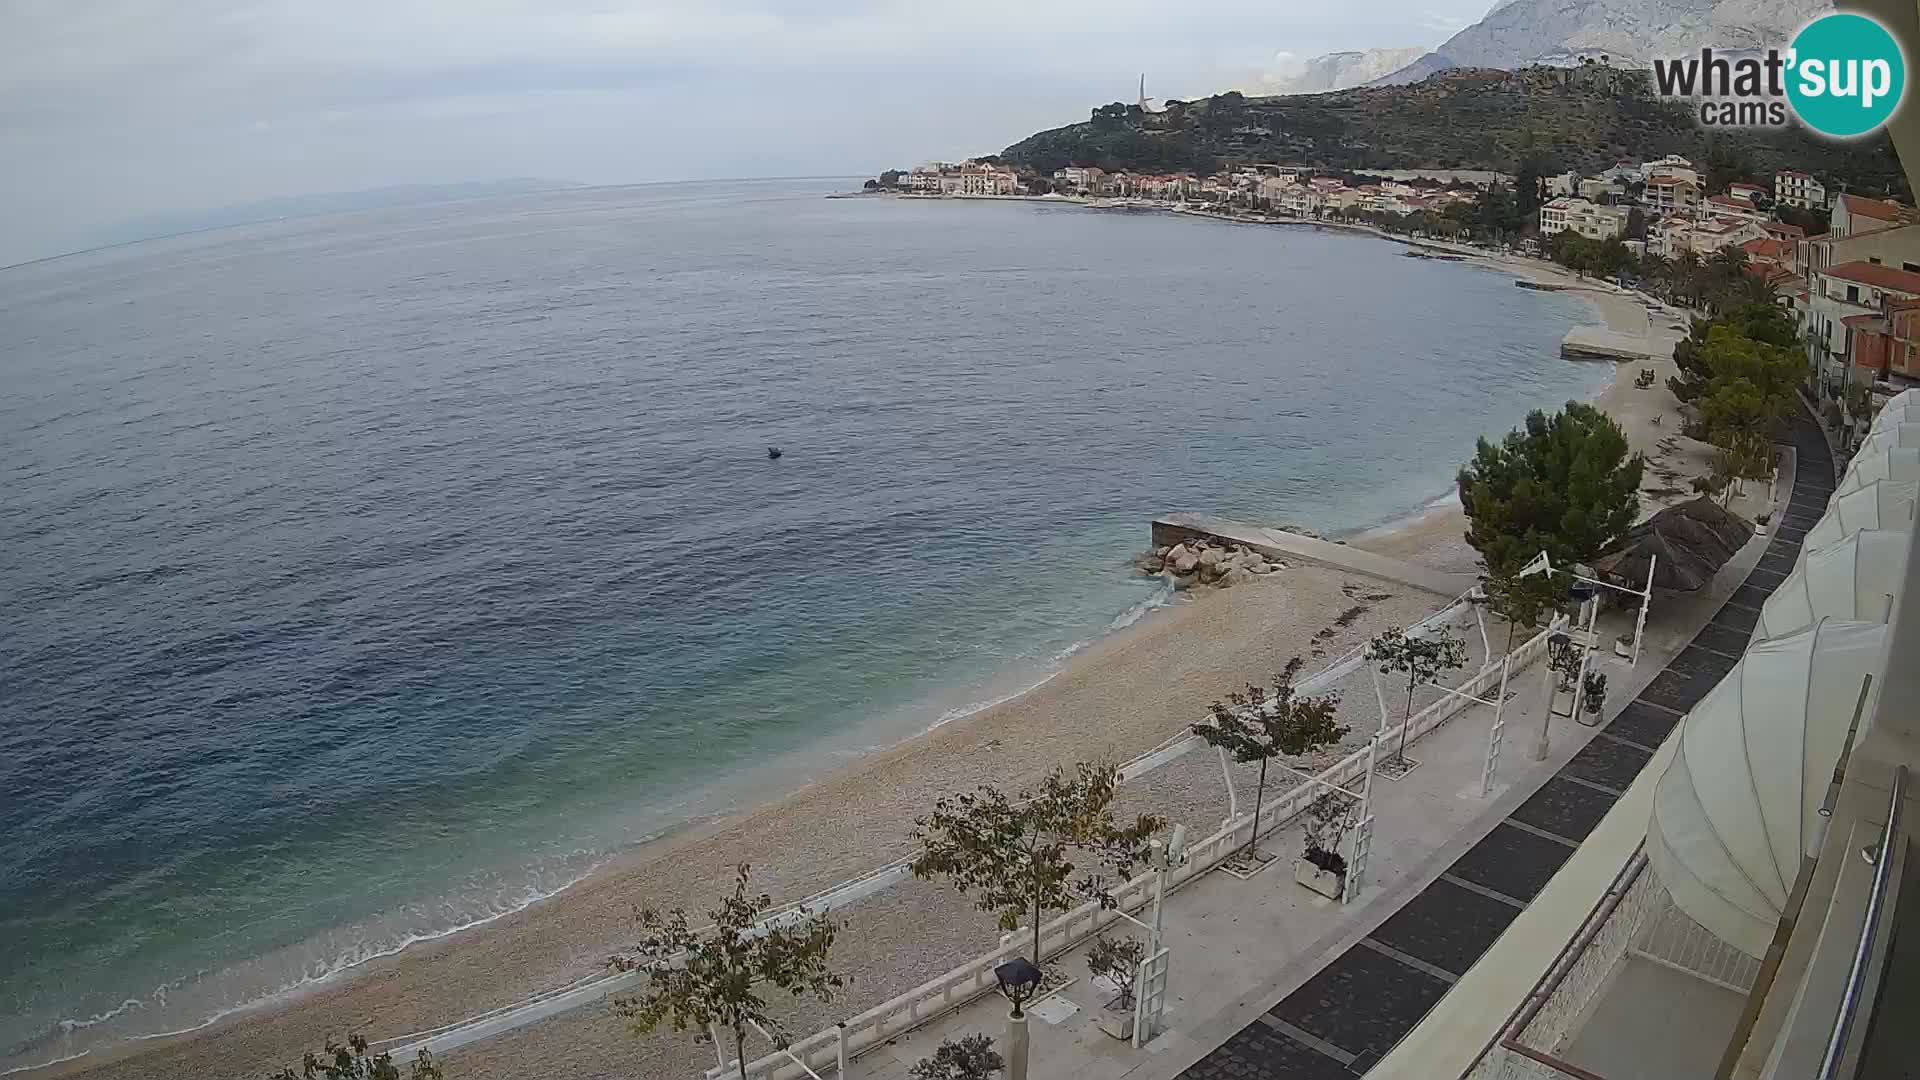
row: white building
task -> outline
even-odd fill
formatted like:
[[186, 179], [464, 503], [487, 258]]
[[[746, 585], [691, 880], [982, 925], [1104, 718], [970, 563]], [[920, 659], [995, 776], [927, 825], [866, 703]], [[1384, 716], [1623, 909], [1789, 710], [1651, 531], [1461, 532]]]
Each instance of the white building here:
[[1824, 209], [1828, 204], [1827, 192], [1823, 184], [1810, 174], [1794, 170], [1782, 170], [1776, 173], [1774, 180], [1774, 199], [1779, 205], [1810, 209]]
[[1625, 230], [1626, 211], [1620, 207], [1601, 206], [1581, 198], [1563, 196], [1552, 199], [1541, 206], [1539, 213], [1539, 226], [1541, 234], [1548, 237], [1570, 230], [1584, 237], [1603, 240], [1620, 236]]
[[1651, 215], [1690, 215], [1699, 204], [1700, 191], [1698, 181], [1678, 176], [1655, 176], [1646, 182], [1642, 197]]
[[1074, 166], [1057, 170], [1052, 176], [1057, 185], [1083, 191], [1096, 190], [1105, 172], [1097, 167], [1082, 167]]
[[1646, 163], [1643, 169], [1644, 178], [1650, 182], [1656, 179], [1678, 179], [1687, 181], [1697, 186], [1700, 184], [1700, 175], [1689, 160], [1677, 155], [1668, 155], [1658, 160]]

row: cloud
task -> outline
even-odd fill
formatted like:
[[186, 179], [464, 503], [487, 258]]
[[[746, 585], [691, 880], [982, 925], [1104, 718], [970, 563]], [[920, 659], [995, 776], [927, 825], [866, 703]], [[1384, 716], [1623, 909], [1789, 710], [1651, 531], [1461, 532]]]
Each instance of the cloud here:
[[1197, 20], [1158, 0], [981, 0], [956, 6], [908, 0], [129, 0], [10, 0], [0, 38], [0, 153], [13, 167], [0, 173], [0, 238], [34, 232], [36, 248], [133, 214], [356, 186], [543, 174], [604, 182], [817, 171], [857, 172], [923, 157], [995, 150], [1035, 129], [1081, 119], [1093, 105], [1131, 98], [1142, 71], [1156, 97], [1193, 97], [1237, 85], [1282, 63], [1336, 49], [1405, 45], [1406, 28], [1444, 18], [1465, 26], [1485, 1], [1435, 13], [1430, 0], [1218, 0]]

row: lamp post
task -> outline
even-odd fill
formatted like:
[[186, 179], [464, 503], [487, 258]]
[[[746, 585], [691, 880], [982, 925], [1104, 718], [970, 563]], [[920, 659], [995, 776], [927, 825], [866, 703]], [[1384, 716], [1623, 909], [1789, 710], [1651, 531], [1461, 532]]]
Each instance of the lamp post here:
[[1549, 731], [1557, 690], [1558, 673], [1550, 659], [1571, 645], [1571, 636], [1562, 631], [1557, 631], [1548, 637], [1549, 661], [1546, 672], [1547, 707], [1543, 712], [1542, 725], [1534, 756], [1535, 761], [1545, 761], [1550, 752]]
[[1008, 1020], [1005, 1055], [1007, 1080], [1026, 1080], [1028, 1071], [1029, 1039], [1027, 1020], [1022, 1007], [1038, 988], [1042, 980], [1041, 969], [1023, 957], [1016, 957], [995, 967], [994, 973], [1001, 991], [1013, 1005]]

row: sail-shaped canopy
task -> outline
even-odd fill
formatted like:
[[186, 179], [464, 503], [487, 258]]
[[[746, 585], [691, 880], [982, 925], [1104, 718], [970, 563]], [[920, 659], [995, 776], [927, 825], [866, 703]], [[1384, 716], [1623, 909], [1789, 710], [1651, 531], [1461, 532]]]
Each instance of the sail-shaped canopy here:
[[1720, 939], [1757, 958], [1766, 951], [1804, 855], [1815, 851], [1820, 836], [1818, 811], [1845, 741], [1865, 677], [1878, 667], [1887, 628], [1880, 624], [1826, 620], [1804, 631], [1751, 645], [1740, 662], [1684, 719], [1675, 754], [1658, 783], [1646, 843], [1651, 865], [1677, 906]]
[[1875, 529], [1905, 532], [1911, 530], [1916, 500], [1920, 500], [1920, 481], [1877, 480], [1853, 491], [1833, 496], [1824, 514], [1805, 535], [1797, 565], [1804, 564], [1808, 553], [1830, 546], [1863, 529]]
[[1872, 425], [1875, 430], [1892, 425], [1920, 421], [1920, 391], [1907, 390], [1891, 398], [1875, 417]]
[[1893, 423], [1872, 429], [1855, 452], [1855, 458], [1893, 448], [1909, 448], [1920, 447], [1920, 411], [1914, 414], [1914, 422]]
[[1895, 447], [1856, 454], [1835, 490], [1836, 496], [1856, 490], [1875, 480], [1890, 479], [1904, 481], [1920, 481], [1920, 448]]
[[1861, 530], [1835, 544], [1810, 552], [1765, 602], [1751, 638], [1756, 642], [1798, 632], [1826, 617], [1844, 621], [1884, 622], [1903, 586], [1909, 537], [1906, 531]]

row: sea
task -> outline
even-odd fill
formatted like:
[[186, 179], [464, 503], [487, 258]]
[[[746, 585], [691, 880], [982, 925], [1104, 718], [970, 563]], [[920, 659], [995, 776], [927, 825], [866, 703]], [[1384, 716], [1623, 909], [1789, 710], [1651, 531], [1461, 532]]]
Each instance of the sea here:
[[1175, 599], [1129, 566], [1157, 512], [1196, 509], [1337, 534], [1392, 521], [1445, 497], [1476, 439], [1596, 389], [1608, 372], [1558, 359], [1557, 343], [1590, 309], [1483, 267], [1405, 258], [1399, 245], [1348, 233], [1031, 202], [825, 198], [848, 180], [593, 188], [264, 223], [114, 247], [0, 270], [0, 1075], [142, 1036], [187, 1030], [552, 896], [622, 851], [1035, 685], [1088, 643]]

